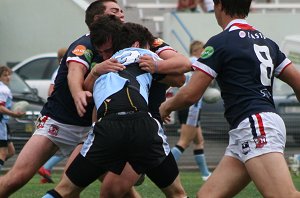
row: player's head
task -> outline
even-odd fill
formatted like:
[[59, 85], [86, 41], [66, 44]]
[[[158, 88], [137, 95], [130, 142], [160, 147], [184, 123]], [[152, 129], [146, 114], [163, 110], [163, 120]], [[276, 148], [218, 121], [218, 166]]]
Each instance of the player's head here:
[[189, 50], [190, 56], [194, 56], [199, 58], [203, 50], [204, 43], [200, 41], [196, 40], [194, 41], [190, 44], [190, 48]]
[[250, 10], [250, 7], [252, 0], [213, 0], [215, 5], [215, 7], [221, 5], [222, 12], [223, 10], [227, 16], [228, 15], [233, 18], [236, 17], [240, 18], [244, 18], [247, 17]]
[[105, 60], [109, 58], [113, 55], [114, 51], [112, 45], [112, 43], [113, 39], [117, 38], [119, 35], [121, 31], [123, 23], [121, 22], [119, 18], [113, 15], [104, 15], [93, 22], [90, 28], [90, 35], [91, 41], [93, 45], [98, 52], [103, 58]]
[[116, 52], [122, 49], [129, 47], [134, 47], [145, 48], [149, 47], [149, 44], [154, 42], [154, 38], [150, 31], [145, 27], [141, 25], [133, 23], [123, 23], [115, 16], [111, 15], [107, 15], [97, 19], [91, 26], [90, 31], [91, 42], [95, 48], [98, 52], [103, 58], [105, 60], [109, 58]]
[[7, 85], [9, 84], [11, 73], [12, 75], [12, 70], [8, 67], [3, 65], [0, 65], [0, 81]]
[[119, 36], [113, 40], [113, 46], [114, 52], [115, 52], [128, 47], [148, 48], [149, 48], [151, 43], [153, 43], [155, 38], [154, 37], [150, 31], [145, 27], [141, 25], [140, 24], [127, 22], [123, 25]]
[[98, 0], [96, 1], [95, 1], [89, 5], [86, 11], [85, 18], [85, 22], [89, 28], [90, 29], [91, 24], [98, 18], [104, 15], [114, 15], [118, 17], [123, 23], [124, 21], [124, 15], [123, 11], [118, 4], [116, 0]]

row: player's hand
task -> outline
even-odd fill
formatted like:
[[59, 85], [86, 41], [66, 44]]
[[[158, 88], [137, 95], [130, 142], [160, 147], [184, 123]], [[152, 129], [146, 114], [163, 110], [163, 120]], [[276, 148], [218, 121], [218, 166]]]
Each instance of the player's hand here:
[[86, 113], [86, 109], [85, 109], [88, 103], [88, 100], [92, 97], [92, 93], [88, 91], [81, 91], [77, 92], [74, 96], [73, 94], [73, 99], [75, 104], [78, 115], [81, 117]]
[[116, 72], [124, 70], [126, 67], [120, 63], [115, 59], [111, 58], [113, 59], [109, 59], [102, 62], [98, 64], [96, 64], [94, 68], [96, 72], [99, 76], [103, 74], [105, 74], [109, 72]]
[[164, 102], [160, 105], [159, 110], [161, 117], [163, 121], [164, 122], [168, 122], [166, 121], [170, 120], [170, 113], [172, 112], [167, 109], [168, 101], [166, 101]]
[[158, 62], [154, 60], [153, 59], [151, 56], [147, 55], [144, 55], [139, 58], [139, 65], [141, 69], [152, 74], [158, 72], [156, 71], [157, 69], [157, 64]]
[[14, 113], [13, 117], [18, 117], [18, 118], [23, 116], [27, 113], [26, 112], [14, 111], [16, 112], [12, 112]]
[[171, 121], [171, 116], [170, 115], [166, 117], [163, 121], [165, 124], [169, 124]]

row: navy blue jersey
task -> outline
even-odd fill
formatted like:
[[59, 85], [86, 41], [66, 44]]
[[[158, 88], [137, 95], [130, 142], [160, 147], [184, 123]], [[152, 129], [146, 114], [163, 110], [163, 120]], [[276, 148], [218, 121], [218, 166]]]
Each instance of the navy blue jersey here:
[[48, 99], [40, 114], [49, 116], [55, 120], [62, 123], [80, 126], [90, 126], [92, 122], [92, 110], [95, 103], [89, 103], [86, 109], [86, 112], [83, 117], [79, 117], [74, 102], [73, 98], [69, 89], [67, 77], [68, 73], [68, 63], [73, 62], [71, 61], [80, 63], [84, 65], [88, 71], [85, 76], [86, 77], [91, 69], [95, 64], [103, 61], [96, 51], [93, 47], [90, 40], [90, 35], [86, 34], [75, 41], [71, 44], [63, 58], [60, 65], [57, 76], [55, 80], [54, 90], [52, 94]]
[[210, 39], [207, 43], [201, 57], [193, 65], [194, 69], [199, 69], [216, 79], [221, 90], [221, 94], [224, 102], [225, 112], [225, 116], [231, 127], [234, 128], [245, 118], [253, 114], [261, 112], [276, 112], [273, 99], [272, 88], [274, 77], [279, 75], [290, 62], [280, 50], [277, 44], [271, 40], [267, 38], [260, 32], [251, 26], [244, 20], [239, 19], [233, 21], [226, 27], [224, 31]]
[[[148, 107], [149, 105], [149, 111], [152, 115], [155, 118], [162, 124], [163, 121], [162, 120], [160, 116], [159, 109], [160, 104], [166, 100], [166, 96], [165, 96], [167, 88], [169, 87], [168, 85], [160, 83], [156, 81], [153, 81], [150, 89], [149, 100]], [[175, 50], [172, 48], [162, 40], [158, 38], [155, 41], [151, 47], [151, 51], [152, 51], [159, 55], [162, 51], [167, 50]]]

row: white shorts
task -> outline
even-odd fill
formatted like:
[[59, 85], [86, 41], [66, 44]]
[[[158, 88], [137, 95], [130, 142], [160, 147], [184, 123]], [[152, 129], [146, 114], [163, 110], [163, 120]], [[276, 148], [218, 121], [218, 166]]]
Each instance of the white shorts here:
[[285, 125], [282, 119], [278, 114], [269, 112], [262, 112], [264, 113], [255, 114], [243, 120], [237, 127], [237, 128], [229, 131], [229, 144], [225, 151], [225, 155], [234, 157], [241, 161], [245, 163], [249, 159], [268, 153], [274, 152], [278, 152], [283, 153], [285, 147], [286, 137], [286, 130]]
[[72, 125], [64, 124], [58, 122], [54, 120], [47, 116], [43, 116], [39, 118], [38, 119], [36, 126], [37, 128], [33, 135], [40, 135], [44, 136], [48, 138], [59, 148], [59, 152], [64, 156], [67, 156], [71, 154], [71, 153], [76, 147], [79, 143], [84, 142], [91, 127], [84, 127]]

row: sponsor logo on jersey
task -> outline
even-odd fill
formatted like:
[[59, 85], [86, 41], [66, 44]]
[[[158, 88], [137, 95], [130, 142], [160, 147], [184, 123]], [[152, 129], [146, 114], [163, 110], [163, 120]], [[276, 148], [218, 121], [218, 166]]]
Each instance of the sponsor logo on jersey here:
[[207, 46], [203, 51], [201, 54], [201, 58], [204, 59], [206, 59], [212, 56], [214, 52], [214, 48], [211, 46]]
[[77, 45], [79, 46], [75, 46], [77, 47], [71, 52], [77, 56], [81, 56], [85, 53], [86, 49], [87, 48], [83, 45]]
[[244, 31], [240, 31], [239, 34], [240, 38], [245, 38], [246, 37], [246, 33]]
[[244, 142], [243, 142], [241, 146], [242, 146], [242, 152], [245, 156], [246, 155], [250, 152], [250, 147], [248, 141]]
[[162, 39], [158, 38], [156, 38], [153, 43], [152, 46], [153, 48], [154, 46], [154, 48], [159, 46], [163, 44], [164, 42]]
[[59, 127], [57, 125], [51, 124], [53, 125], [50, 125], [48, 132], [49, 135], [53, 136], [57, 136], [58, 135]]
[[93, 56], [93, 52], [90, 50], [88, 49], [84, 51], [84, 55], [86, 59], [89, 63], [91, 63]]

